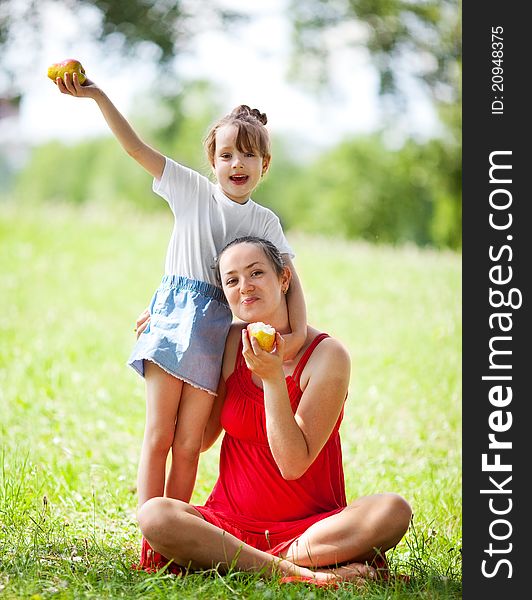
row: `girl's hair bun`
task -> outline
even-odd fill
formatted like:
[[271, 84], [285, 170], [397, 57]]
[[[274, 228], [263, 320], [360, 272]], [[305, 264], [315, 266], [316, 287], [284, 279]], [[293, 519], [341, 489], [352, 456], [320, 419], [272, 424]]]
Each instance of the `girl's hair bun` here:
[[239, 105], [232, 111], [231, 116], [235, 118], [247, 118], [252, 117], [256, 119], [263, 125], [267, 125], [267, 118], [266, 114], [261, 112], [256, 108], [251, 109], [248, 105]]

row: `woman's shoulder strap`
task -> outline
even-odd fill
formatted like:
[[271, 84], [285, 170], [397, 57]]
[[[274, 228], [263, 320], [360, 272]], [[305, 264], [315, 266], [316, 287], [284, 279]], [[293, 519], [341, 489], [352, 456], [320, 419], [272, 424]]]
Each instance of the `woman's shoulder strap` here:
[[317, 345], [324, 339], [331, 336], [326, 333], [319, 333], [311, 342], [300, 359], [293, 372], [292, 377], [296, 382], [298, 387], [301, 374], [312, 353]]

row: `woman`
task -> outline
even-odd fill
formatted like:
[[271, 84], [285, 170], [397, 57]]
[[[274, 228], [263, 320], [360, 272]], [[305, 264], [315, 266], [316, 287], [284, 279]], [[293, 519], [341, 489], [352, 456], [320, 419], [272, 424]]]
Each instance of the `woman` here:
[[[235, 240], [222, 251], [217, 262], [219, 280], [233, 314], [243, 322], [233, 324], [227, 338], [218, 393], [204, 438], [204, 449], [212, 445], [223, 428], [225, 433], [221, 449], [219, 478], [204, 506], [194, 506], [174, 499], [158, 497], [148, 500], [137, 513], [140, 529], [154, 550], [180, 565], [194, 569], [211, 568], [257, 571], [267, 576], [278, 573], [287, 578], [307, 579], [319, 585], [376, 576], [372, 563], [400, 541], [409, 526], [411, 510], [407, 502], [397, 494], [377, 494], [346, 503], [339, 430], [350, 377], [350, 357], [341, 343], [309, 326], [305, 343], [293, 360], [283, 360], [284, 342], [282, 335], [290, 332], [286, 297], [292, 275], [274, 245], [259, 238], [247, 237]], [[271, 324], [276, 330], [276, 346], [273, 352], [262, 351], [255, 338], [249, 336], [246, 324], [259, 321]]]

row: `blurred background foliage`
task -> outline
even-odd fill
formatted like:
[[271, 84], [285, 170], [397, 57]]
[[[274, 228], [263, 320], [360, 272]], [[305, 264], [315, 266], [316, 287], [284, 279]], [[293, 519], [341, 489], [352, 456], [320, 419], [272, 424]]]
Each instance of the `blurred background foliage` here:
[[[280, 136], [273, 138], [273, 162], [269, 173], [253, 197], [278, 213], [285, 228], [380, 243], [407, 243], [461, 249], [461, 6], [458, 0], [308, 0], [290, 3], [286, 17], [290, 20], [293, 40], [290, 76], [295, 84], [325, 96], [330, 85], [328, 74], [335, 47], [365, 47], [380, 78], [382, 126], [370, 134], [350, 135], [304, 160], [290, 141]], [[53, 140], [33, 147], [22, 168], [12, 172], [5, 157], [0, 157], [1, 194], [20, 202], [128, 202], [143, 210], [167, 210], [150, 192], [151, 180], [108, 136], [69, 144]], [[249, 17], [215, 3], [154, 0], [103, 1], [57, 0], [73, 11], [91, 13], [95, 39], [134, 61], [137, 48], [150, 43], [160, 69], [168, 69], [171, 60], [192, 43], [198, 26], [218, 27], [233, 36], [235, 27]], [[201, 142], [210, 123], [221, 114], [217, 90], [209, 81], [182, 81], [175, 88], [168, 77], [157, 98], [150, 94], [137, 98], [130, 120], [148, 142], [178, 161], [209, 175]], [[0, 53], [13, 51], [23, 36], [36, 42], [28, 47], [28, 61], [39, 48], [39, 39], [46, 34], [42, 27], [43, 2], [5, 0], [0, 11]], [[392, 134], [401, 130], [401, 115], [409, 101], [409, 87], [416, 84], [430, 97], [442, 125], [431, 139], [419, 139], [403, 131], [399, 137]], [[0, 96], [19, 102], [25, 86], [3, 60], [0, 70]], [[324, 110], [335, 110], [332, 104], [324, 103]], [[355, 83], [354, 73], [345, 73]]]

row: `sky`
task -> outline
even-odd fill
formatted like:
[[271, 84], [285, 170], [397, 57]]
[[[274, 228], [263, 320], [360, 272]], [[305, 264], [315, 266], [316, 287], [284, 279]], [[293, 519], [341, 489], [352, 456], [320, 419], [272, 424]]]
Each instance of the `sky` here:
[[[334, 94], [326, 98], [311, 94], [287, 80], [287, 66], [290, 47], [290, 28], [285, 16], [287, 0], [271, 0], [267, 3], [251, 3], [240, 0], [217, 0], [227, 6], [252, 14], [252, 20], [230, 36], [222, 33], [208, 32], [196, 35], [192, 53], [179, 57], [179, 72], [185, 77], [205, 77], [218, 84], [226, 112], [243, 102], [268, 114], [270, 132], [282, 134], [311, 147], [330, 146], [346, 135], [370, 132], [379, 127], [379, 117], [377, 89], [378, 80], [365, 50], [344, 51], [339, 43], [333, 62], [334, 69], [331, 75]], [[78, 58], [84, 66], [89, 77], [98, 83], [126, 116], [132, 111], [137, 94], [151, 88], [157, 94], [157, 83], [148, 54], [144, 60], [127, 64], [102, 53], [102, 49], [90, 40], [91, 12], [84, 14], [82, 24], [56, 5], [50, 5], [45, 24], [51, 35], [45, 36], [34, 74], [27, 80], [17, 134], [24, 142], [35, 144], [52, 139], [74, 140], [107, 133], [108, 129], [96, 106], [86, 106], [89, 101], [61, 95], [46, 75], [48, 65], [70, 57]], [[415, 101], [416, 109], [404, 122], [412, 131], [427, 132], [435, 128], [435, 117], [429, 104], [419, 96]]]

